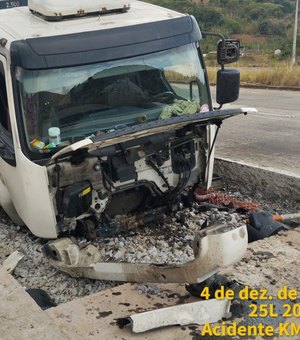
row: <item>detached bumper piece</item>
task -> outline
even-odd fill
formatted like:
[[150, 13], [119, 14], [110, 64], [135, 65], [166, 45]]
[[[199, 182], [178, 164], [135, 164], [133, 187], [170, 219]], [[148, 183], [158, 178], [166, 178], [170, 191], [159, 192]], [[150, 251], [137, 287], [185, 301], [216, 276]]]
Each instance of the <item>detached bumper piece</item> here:
[[138, 313], [128, 317], [117, 320], [117, 323], [121, 329], [127, 324], [131, 323], [132, 331], [135, 333], [139, 333], [158, 328], [175, 325], [185, 326], [190, 325], [202, 325], [206, 323], [216, 323], [224, 318], [228, 318], [232, 315], [229, 311], [231, 302], [227, 300], [222, 300], [210, 299], [212, 300], [207, 300], [164, 308], [159, 309], [142, 313]]
[[58, 269], [75, 277], [84, 277], [102, 280], [159, 283], [194, 283], [201, 282], [220, 270], [221, 268], [229, 265], [241, 259], [246, 251], [248, 240], [246, 225], [234, 229], [223, 224], [218, 224], [196, 232], [194, 242], [194, 249], [195, 259], [184, 264], [173, 265], [134, 263], [125, 263], [99, 262], [101, 257], [99, 249], [93, 245], [89, 245], [81, 249], [69, 238], [65, 238], [49, 242], [44, 248], [44, 253], [49, 260], [51, 265]]

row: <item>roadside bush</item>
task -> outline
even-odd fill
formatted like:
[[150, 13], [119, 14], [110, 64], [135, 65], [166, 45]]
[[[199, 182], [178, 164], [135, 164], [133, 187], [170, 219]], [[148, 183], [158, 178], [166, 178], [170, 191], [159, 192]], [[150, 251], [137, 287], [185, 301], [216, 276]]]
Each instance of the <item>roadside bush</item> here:
[[[272, 67], [240, 67], [241, 75], [241, 83], [256, 84], [264, 85], [281, 86], [300, 87], [300, 65], [295, 66], [293, 67], [289, 64], [283, 64]], [[208, 73], [211, 84], [216, 82], [216, 77], [217, 67], [208, 67]]]

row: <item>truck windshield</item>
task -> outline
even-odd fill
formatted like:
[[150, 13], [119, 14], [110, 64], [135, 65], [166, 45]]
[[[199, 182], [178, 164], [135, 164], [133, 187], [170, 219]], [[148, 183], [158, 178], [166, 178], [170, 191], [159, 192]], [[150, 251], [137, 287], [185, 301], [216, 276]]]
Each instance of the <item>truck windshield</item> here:
[[31, 151], [40, 153], [53, 152], [60, 148], [85, 138], [111, 132], [118, 129], [160, 119], [166, 119], [176, 115], [187, 114], [193, 114], [200, 111], [200, 107], [204, 104], [208, 104], [208, 94], [203, 70], [200, 63], [197, 49], [194, 44], [147, 55], [95, 64], [64, 68], [41, 70], [26, 70], [18, 67], [16, 72], [25, 131], [26, 141]]

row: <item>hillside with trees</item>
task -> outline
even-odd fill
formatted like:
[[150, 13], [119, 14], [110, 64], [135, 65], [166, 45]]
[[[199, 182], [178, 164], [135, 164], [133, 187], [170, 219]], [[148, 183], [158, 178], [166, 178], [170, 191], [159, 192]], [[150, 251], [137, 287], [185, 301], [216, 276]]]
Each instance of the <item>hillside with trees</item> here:
[[[296, 0], [145, 0], [152, 3], [182, 12], [193, 14], [198, 22], [200, 27], [204, 31], [212, 31], [222, 33], [226, 36], [239, 38], [244, 46], [248, 48], [263, 51], [273, 51], [277, 49], [281, 50], [283, 56], [291, 56]], [[212, 42], [208, 42], [204, 48], [209, 50], [212, 46]], [[300, 36], [298, 32], [298, 51], [300, 43]]]

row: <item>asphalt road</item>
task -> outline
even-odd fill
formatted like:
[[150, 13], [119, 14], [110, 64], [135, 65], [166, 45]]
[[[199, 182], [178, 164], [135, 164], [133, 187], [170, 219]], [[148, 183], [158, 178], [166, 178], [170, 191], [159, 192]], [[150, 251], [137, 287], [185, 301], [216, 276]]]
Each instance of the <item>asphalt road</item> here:
[[[264, 167], [291, 172], [300, 176], [300, 91], [294, 91], [267, 90], [255, 89], [248, 89], [242, 88], [240, 92], [240, 97], [238, 101], [233, 104], [228, 104], [223, 107], [254, 107], [258, 109], [258, 113], [235, 117], [224, 121], [220, 130], [217, 142], [216, 156], [238, 161], [241, 161]], [[212, 89], [212, 95], [215, 99], [215, 89]]]

